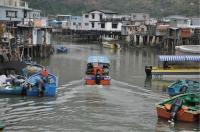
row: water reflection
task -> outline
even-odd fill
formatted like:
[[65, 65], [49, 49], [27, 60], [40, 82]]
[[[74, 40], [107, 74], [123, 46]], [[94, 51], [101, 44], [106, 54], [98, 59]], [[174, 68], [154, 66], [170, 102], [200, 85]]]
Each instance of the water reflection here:
[[191, 123], [177, 122], [173, 125], [167, 122], [167, 120], [163, 119], [158, 119], [157, 122], [156, 128], [156, 132], [170, 132], [185, 131], [190, 131], [199, 132], [200, 130], [200, 128], [198, 122], [196, 123]]

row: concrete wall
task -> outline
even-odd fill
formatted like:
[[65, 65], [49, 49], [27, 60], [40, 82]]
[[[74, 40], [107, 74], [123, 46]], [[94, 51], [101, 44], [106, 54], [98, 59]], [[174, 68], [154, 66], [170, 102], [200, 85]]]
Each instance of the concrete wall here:
[[[114, 23], [110, 22], [106, 22], [105, 25], [105, 30], [108, 31], [119, 31], [120, 32], [121, 31], [122, 23], [120, 22]], [[113, 24], [117, 24], [117, 28], [113, 28], [112, 25]]]
[[[91, 30], [91, 26], [90, 23], [89, 18], [89, 14], [83, 14], [82, 19], [82, 26], [83, 30]], [[86, 17], [87, 15], [88, 17]]]

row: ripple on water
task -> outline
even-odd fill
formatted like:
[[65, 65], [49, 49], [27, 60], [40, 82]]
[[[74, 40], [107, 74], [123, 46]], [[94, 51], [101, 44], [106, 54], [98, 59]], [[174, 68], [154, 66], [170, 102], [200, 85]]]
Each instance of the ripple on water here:
[[153, 131], [161, 126], [167, 130], [165, 131], [170, 131], [169, 126], [164, 123], [160, 123], [156, 124], [156, 116], [155, 112], [154, 103], [163, 98], [159, 95], [157, 95], [150, 90], [143, 89], [142, 87], [131, 85], [127, 83], [112, 80], [112, 85], [104, 87], [105, 86], [87, 86], [83, 85], [83, 80], [76, 80], [63, 85], [58, 88], [57, 97], [53, 98], [38, 98], [22, 97], [0, 98], [0, 105], [3, 109], [0, 110], [1, 114], [1, 118], [6, 124], [6, 131], [11, 132], [21, 132], [32, 131], [39, 132], [46, 131], [50, 132], [61, 131], [73, 131], [77, 132], [85, 131], [89, 132], [120, 131]]

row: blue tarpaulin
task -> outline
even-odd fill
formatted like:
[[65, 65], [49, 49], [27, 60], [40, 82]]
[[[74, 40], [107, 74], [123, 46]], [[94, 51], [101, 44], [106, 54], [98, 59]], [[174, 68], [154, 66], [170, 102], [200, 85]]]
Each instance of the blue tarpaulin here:
[[160, 61], [193, 61], [200, 62], [200, 56], [186, 55], [160, 55], [159, 58]]
[[108, 58], [109, 57], [103, 56], [89, 56], [88, 59], [88, 61], [86, 62], [91, 63], [108, 63], [109, 65], [110, 61]]

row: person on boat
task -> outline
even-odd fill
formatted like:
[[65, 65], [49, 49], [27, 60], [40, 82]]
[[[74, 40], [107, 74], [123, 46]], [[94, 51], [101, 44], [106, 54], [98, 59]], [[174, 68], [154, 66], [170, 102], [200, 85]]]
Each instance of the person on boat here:
[[38, 80], [36, 85], [38, 86], [39, 92], [38, 90], [38, 95], [39, 97], [43, 97], [44, 96], [45, 88], [44, 82], [41, 78], [40, 80]]
[[182, 86], [181, 87], [179, 91], [181, 94], [186, 93], [188, 88], [188, 86], [189, 85], [185, 84]]
[[97, 69], [95, 77], [95, 81], [97, 85], [100, 85], [101, 78], [101, 74], [99, 69]]
[[163, 66], [164, 70], [165, 69], [169, 67], [168, 65], [168, 62], [166, 61], [164, 61]]
[[41, 70], [41, 78], [44, 79], [42, 80], [46, 82], [47, 81], [49, 72], [48, 71], [46, 68], [43, 68], [42, 72]]
[[176, 119], [176, 115], [179, 110], [181, 109], [183, 101], [183, 99], [182, 99], [178, 97], [178, 98], [175, 99], [172, 104], [171, 108], [170, 112], [171, 110], [170, 114], [170, 118], [172, 122], [173, 121]]
[[103, 65], [103, 75], [109, 75], [109, 69], [108, 65]]
[[87, 66], [87, 74], [92, 74], [94, 69], [93, 68], [93, 64], [92, 63], [88, 63]]
[[27, 92], [28, 85], [26, 83], [22, 85], [22, 89], [21, 94], [22, 96], [26, 96]]

